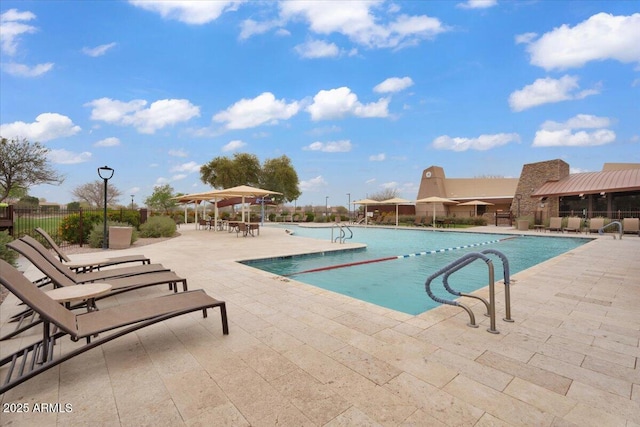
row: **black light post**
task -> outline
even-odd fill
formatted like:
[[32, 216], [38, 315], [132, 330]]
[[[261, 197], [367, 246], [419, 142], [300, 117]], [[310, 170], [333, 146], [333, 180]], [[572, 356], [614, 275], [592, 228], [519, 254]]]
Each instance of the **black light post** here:
[[328, 214], [328, 200], [329, 196], [326, 196], [325, 199], [325, 222], [327, 222], [329, 221]]
[[98, 168], [98, 176], [104, 180], [104, 195], [103, 218], [103, 249], [108, 249], [107, 232], [107, 181], [112, 178], [115, 170], [107, 166], [102, 167]]
[[131, 210], [135, 209], [134, 208], [134, 195], [131, 195]]
[[350, 197], [350, 193], [347, 193], [348, 197], [348, 221], [350, 224], [351, 220], [351, 209], [350, 204], [351, 206]]
[[520, 202], [522, 198], [522, 194], [518, 194], [520, 193], [516, 194], [517, 206], [517, 217], [520, 217]]

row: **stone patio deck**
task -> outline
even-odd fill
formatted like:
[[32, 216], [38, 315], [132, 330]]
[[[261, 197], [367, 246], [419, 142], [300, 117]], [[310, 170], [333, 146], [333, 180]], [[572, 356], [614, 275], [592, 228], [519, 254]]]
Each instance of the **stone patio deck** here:
[[[0, 425], [70, 425], [138, 426], [142, 425], [317, 426], [606, 426], [639, 426], [640, 422], [640, 237], [629, 235], [618, 241], [607, 235], [513, 276], [516, 281], [511, 290], [513, 323], [497, 322], [498, 335], [490, 334], [480, 306], [473, 306], [476, 318], [484, 323], [477, 329], [467, 327], [468, 317], [459, 307], [441, 307], [413, 317], [238, 264], [235, 260], [345, 248], [338, 244], [288, 236], [283, 230], [264, 227], [259, 237], [238, 238], [235, 234], [183, 228], [180, 237], [140, 248], [116, 251], [112, 254], [142, 253], [188, 278], [190, 289], [204, 288], [213, 297], [227, 301], [231, 335], [223, 336], [217, 310], [204, 319], [197, 313], [163, 322], [91, 350], [1, 395], [3, 411], [11, 403], [45, 404], [71, 404], [71, 412], [37, 413], [0, 413]], [[99, 301], [100, 306], [165, 294], [167, 290], [158, 286]], [[38, 336], [36, 331], [0, 344], [0, 354], [6, 354]], [[4, 331], [6, 319], [19, 308], [11, 294], [0, 308], [0, 323]], [[504, 315], [502, 286], [498, 287], [498, 320]], [[73, 256], [77, 260], [96, 258], [96, 253]], [[507, 232], [504, 228], [485, 227], [477, 230]], [[76, 345], [62, 338], [60, 346]]]

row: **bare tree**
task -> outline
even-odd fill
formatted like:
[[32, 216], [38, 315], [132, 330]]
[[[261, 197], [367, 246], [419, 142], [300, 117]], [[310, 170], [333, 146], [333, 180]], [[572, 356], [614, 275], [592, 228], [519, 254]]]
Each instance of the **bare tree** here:
[[60, 184], [64, 181], [64, 177], [56, 172], [50, 165], [47, 156], [49, 150], [37, 142], [32, 143], [25, 139], [8, 139], [0, 137], [0, 202], [10, 196], [25, 195], [30, 186], [42, 184]]
[[386, 200], [397, 197], [399, 193], [397, 189], [393, 188], [388, 188], [383, 190], [382, 190], [371, 195], [368, 198], [372, 200], [381, 201]]
[[[104, 203], [104, 181], [97, 180], [92, 182], [81, 185], [77, 187], [72, 191], [72, 195], [78, 200], [87, 202], [91, 207], [103, 207]], [[122, 196], [122, 192], [112, 185], [107, 185], [107, 206], [111, 206], [115, 205], [118, 198]]]

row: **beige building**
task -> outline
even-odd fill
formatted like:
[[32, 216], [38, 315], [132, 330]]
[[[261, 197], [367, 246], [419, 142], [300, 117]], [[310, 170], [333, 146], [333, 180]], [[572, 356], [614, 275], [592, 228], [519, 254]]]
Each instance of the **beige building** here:
[[[422, 172], [417, 200], [434, 196], [454, 200], [457, 204], [435, 203], [436, 216], [455, 216], [460, 217], [482, 215], [494, 219], [496, 213], [505, 215], [511, 213], [511, 217], [532, 216], [540, 223], [552, 216], [579, 216], [589, 218], [599, 216], [610, 218], [640, 217], [640, 164], [632, 163], [606, 163], [601, 172], [594, 172], [571, 174], [569, 164], [559, 159], [523, 165], [519, 178], [446, 178], [444, 168], [433, 165]], [[415, 207], [416, 217], [424, 216], [429, 217], [433, 215], [434, 204], [417, 203]]]

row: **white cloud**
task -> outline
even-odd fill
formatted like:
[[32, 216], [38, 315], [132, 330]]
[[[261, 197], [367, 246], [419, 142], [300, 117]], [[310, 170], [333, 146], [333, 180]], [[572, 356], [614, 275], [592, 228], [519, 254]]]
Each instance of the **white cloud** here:
[[175, 157], [187, 157], [188, 155], [189, 154], [185, 151], [181, 149], [170, 149], [168, 152], [169, 155]]
[[591, 61], [615, 60], [625, 63], [635, 63], [640, 64], [640, 12], [629, 16], [616, 16], [605, 13], [599, 13], [573, 27], [563, 25], [543, 35], [539, 39], [528, 44], [527, 49], [531, 57], [531, 64], [541, 67], [547, 70], [581, 67]]
[[190, 173], [199, 172], [201, 167], [201, 165], [193, 161], [185, 163], [172, 167], [169, 172], [185, 172]]
[[9, 74], [19, 77], [37, 77], [42, 75], [53, 69], [55, 63], [48, 63], [38, 64], [32, 67], [28, 66], [28, 65], [10, 62], [2, 65], [3, 70]]
[[280, 9], [280, 17], [284, 22], [288, 21], [303, 20], [308, 23], [311, 31], [317, 34], [327, 35], [335, 33], [341, 34], [349, 38], [352, 42], [372, 48], [392, 48], [416, 43], [421, 40], [432, 38], [447, 30], [438, 19], [423, 15], [416, 16], [396, 15], [397, 9], [390, 8], [386, 11], [390, 16], [375, 16], [374, 13], [379, 11], [380, 2], [360, 1], [345, 1], [341, 2], [331, 1], [306, 2], [300, 1], [284, 1], [279, 3]]
[[72, 136], [79, 132], [81, 128], [73, 123], [69, 117], [55, 113], [44, 113], [37, 116], [35, 122], [27, 123], [20, 121], [0, 125], [0, 135], [8, 139], [17, 138], [25, 138], [31, 141], [36, 141], [43, 142], [58, 138]]
[[144, 108], [148, 102], [144, 100], [135, 100], [126, 102], [104, 98], [91, 101], [84, 106], [92, 106], [91, 119], [119, 125], [134, 126], [139, 133], [152, 134], [157, 130], [189, 120], [200, 115], [199, 107], [195, 106], [185, 99], [166, 99], [153, 102], [148, 108]]
[[218, 113], [213, 116], [213, 121], [224, 123], [227, 129], [243, 129], [255, 127], [264, 124], [276, 124], [280, 120], [286, 120], [297, 114], [300, 108], [299, 102], [294, 102], [287, 104], [285, 100], [276, 100], [274, 95], [269, 92], [265, 92], [253, 99], [242, 99], [224, 111]]
[[[536, 133], [532, 146], [535, 147], [546, 147], [569, 146], [577, 147], [584, 146], [596, 146], [608, 144], [615, 141], [616, 135], [614, 131], [605, 128], [611, 125], [611, 121], [609, 118], [583, 114], [579, 114], [562, 123], [553, 121], [545, 121]], [[597, 129], [593, 131], [587, 131], [581, 130], [574, 132], [577, 129]]]
[[336, 44], [318, 40], [313, 40], [297, 45], [294, 49], [298, 55], [304, 58], [312, 59], [330, 57], [336, 57], [340, 55], [340, 50]]
[[398, 183], [398, 182], [393, 181], [391, 182], [382, 183], [380, 186], [384, 189], [397, 189], [399, 184]]
[[222, 149], [223, 152], [236, 151], [247, 145], [246, 143], [240, 140], [233, 140], [223, 146]]
[[399, 92], [413, 85], [414, 84], [413, 80], [409, 77], [397, 78], [399, 77], [393, 77], [385, 80], [379, 84], [374, 87], [373, 91], [380, 93]]
[[367, 104], [360, 103], [356, 94], [352, 93], [348, 86], [335, 89], [327, 90], [321, 90], [314, 96], [312, 104], [308, 106], [306, 110], [310, 113], [313, 121], [345, 118], [346, 116], [367, 117], [387, 117], [389, 98], [382, 98], [376, 102]]
[[533, 83], [511, 93], [509, 97], [509, 104], [512, 110], [518, 112], [533, 107], [545, 104], [569, 100], [582, 99], [588, 96], [599, 93], [599, 89], [596, 88], [579, 91], [578, 77], [566, 75], [557, 80], [549, 77], [537, 80]]
[[515, 40], [516, 44], [528, 44], [534, 40], [538, 35], [537, 33], [533, 32], [527, 32], [529, 33], [525, 33], [518, 35], [515, 36]]
[[465, 151], [471, 149], [481, 151], [487, 150], [513, 142], [519, 142], [521, 137], [516, 133], [502, 133], [498, 134], [482, 135], [476, 138], [452, 137], [446, 135], [440, 136], [433, 140], [432, 146], [436, 149], [458, 151]]
[[386, 160], [386, 154], [384, 153], [378, 153], [380, 154], [372, 155], [369, 157], [369, 161], [374, 161], [378, 162]]
[[3, 53], [12, 56], [17, 53], [19, 38], [21, 35], [35, 33], [38, 29], [35, 27], [24, 23], [21, 21], [29, 21], [36, 18], [35, 14], [28, 12], [21, 12], [16, 9], [10, 9], [0, 15], [0, 48]]
[[93, 145], [96, 147], [106, 147], [119, 146], [120, 144], [120, 140], [116, 137], [109, 137], [98, 141]]
[[116, 46], [116, 42], [111, 42], [113, 43], [105, 44], [93, 48], [83, 47], [82, 52], [89, 56], [94, 57], [98, 57], [104, 55], [109, 50]]
[[316, 177], [309, 180], [302, 180], [300, 183], [300, 190], [304, 192], [305, 191], [313, 192], [318, 191], [326, 187], [327, 183], [321, 175]]
[[240, 4], [244, 2], [243, 0], [190, 1], [178, 0], [128, 0], [133, 5], [149, 11], [158, 13], [165, 19], [170, 19], [179, 21], [187, 24], [198, 25], [206, 24], [215, 20], [223, 13], [229, 11], [235, 11]]
[[252, 19], [247, 19], [242, 22], [240, 26], [241, 30], [239, 37], [242, 41], [243, 40], [247, 39], [254, 35], [262, 34], [267, 32], [279, 24], [273, 21], [269, 21], [259, 22]]
[[318, 141], [313, 143], [308, 146], [303, 148], [305, 150], [315, 151], [330, 152], [349, 152], [352, 148], [352, 143], [348, 140], [338, 140], [340, 141], [320, 142]]
[[171, 181], [179, 181], [184, 179], [189, 175], [185, 174], [176, 174], [171, 177]]
[[89, 152], [75, 153], [62, 149], [49, 150], [48, 155], [49, 159], [54, 163], [61, 164], [74, 164], [83, 163], [89, 161], [92, 157], [92, 153]]
[[467, 0], [466, 2], [457, 4], [456, 7], [464, 9], [483, 9], [492, 7], [498, 4], [498, 0]]

